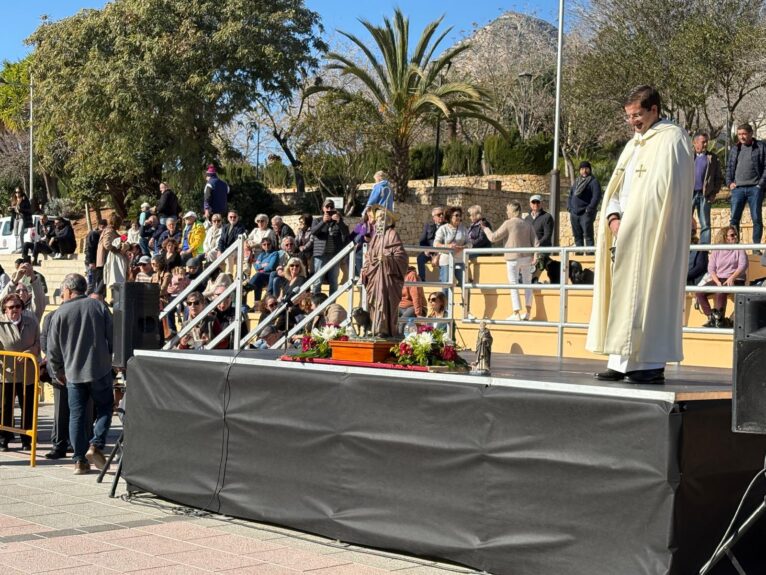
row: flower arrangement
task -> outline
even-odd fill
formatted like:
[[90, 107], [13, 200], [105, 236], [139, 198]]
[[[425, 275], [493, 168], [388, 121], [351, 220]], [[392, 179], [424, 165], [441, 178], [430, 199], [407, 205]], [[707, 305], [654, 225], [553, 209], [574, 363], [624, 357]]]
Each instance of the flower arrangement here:
[[402, 365], [437, 366], [446, 366], [452, 369], [458, 366], [468, 366], [467, 362], [458, 355], [454, 342], [448, 338], [443, 330], [427, 325], [419, 325], [416, 334], [410, 334], [396, 346], [391, 348], [391, 353], [395, 359], [395, 363]]
[[329, 324], [321, 328], [316, 328], [312, 330], [310, 334], [304, 335], [301, 341], [302, 352], [294, 357], [305, 359], [316, 358], [327, 358], [331, 357], [330, 341], [336, 340], [345, 341], [349, 339], [345, 329], [337, 325]]

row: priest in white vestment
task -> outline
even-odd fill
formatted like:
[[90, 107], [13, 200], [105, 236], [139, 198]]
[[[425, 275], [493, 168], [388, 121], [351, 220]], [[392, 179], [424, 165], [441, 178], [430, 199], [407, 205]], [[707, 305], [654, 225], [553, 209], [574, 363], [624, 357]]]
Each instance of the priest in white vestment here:
[[683, 359], [682, 340], [684, 296], [689, 248], [691, 199], [694, 182], [692, 145], [688, 134], [673, 123], [660, 119], [661, 102], [659, 93], [648, 85], [635, 89], [626, 100], [625, 109], [628, 122], [636, 132], [621, 154], [604, 196], [598, 229], [593, 304], [586, 346], [588, 350], [609, 356], [607, 370], [596, 374], [597, 379], [608, 381], [627, 380], [632, 383], [663, 383], [665, 364]]

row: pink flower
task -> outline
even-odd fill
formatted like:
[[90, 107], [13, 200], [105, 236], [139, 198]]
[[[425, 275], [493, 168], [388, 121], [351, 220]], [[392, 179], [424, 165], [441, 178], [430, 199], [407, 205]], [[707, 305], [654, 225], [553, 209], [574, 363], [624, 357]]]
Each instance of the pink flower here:
[[426, 332], [432, 332], [434, 329], [434, 327], [430, 325], [424, 324], [421, 324], [417, 325], [417, 332], [418, 334]]
[[413, 353], [413, 349], [411, 345], [405, 342], [401, 342], [399, 345], [399, 354], [403, 356], [411, 355]]
[[349, 336], [345, 335], [342, 335], [337, 338], [338, 341], [349, 341]]
[[307, 352], [315, 347], [315, 342], [310, 335], [304, 335], [301, 340], [302, 351]]
[[454, 347], [448, 345], [443, 348], [441, 356], [444, 361], [455, 361], [457, 358], [457, 353]]

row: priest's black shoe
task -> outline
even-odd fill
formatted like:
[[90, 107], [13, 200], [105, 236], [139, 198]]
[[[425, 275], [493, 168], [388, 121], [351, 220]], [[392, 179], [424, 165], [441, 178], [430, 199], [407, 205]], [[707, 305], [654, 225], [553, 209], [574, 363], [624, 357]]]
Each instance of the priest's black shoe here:
[[45, 454], [44, 457], [47, 459], [60, 459], [66, 457], [66, 450], [56, 449], [54, 448]]
[[641, 384], [661, 384], [665, 382], [664, 372], [664, 368], [656, 368], [658, 369], [640, 370], [632, 371], [627, 373], [627, 378], [630, 383]]
[[594, 376], [597, 380], [606, 381], [619, 381], [624, 380], [625, 374], [609, 368], [605, 371], [596, 373]]

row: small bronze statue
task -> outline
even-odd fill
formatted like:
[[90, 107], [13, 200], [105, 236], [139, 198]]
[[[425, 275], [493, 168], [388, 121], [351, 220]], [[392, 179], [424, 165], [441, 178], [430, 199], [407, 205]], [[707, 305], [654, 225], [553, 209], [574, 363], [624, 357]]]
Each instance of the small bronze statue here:
[[351, 315], [352, 319], [352, 326], [357, 337], [369, 337], [372, 329], [372, 321], [369, 312], [360, 307], [356, 307], [352, 311]]
[[486, 322], [481, 322], [477, 336], [476, 349], [476, 361], [472, 363], [472, 369], [470, 373], [473, 375], [479, 375], [486, 376], [490, 375], [491, 351], [493, 339], [491, 332], [486, 326]]

